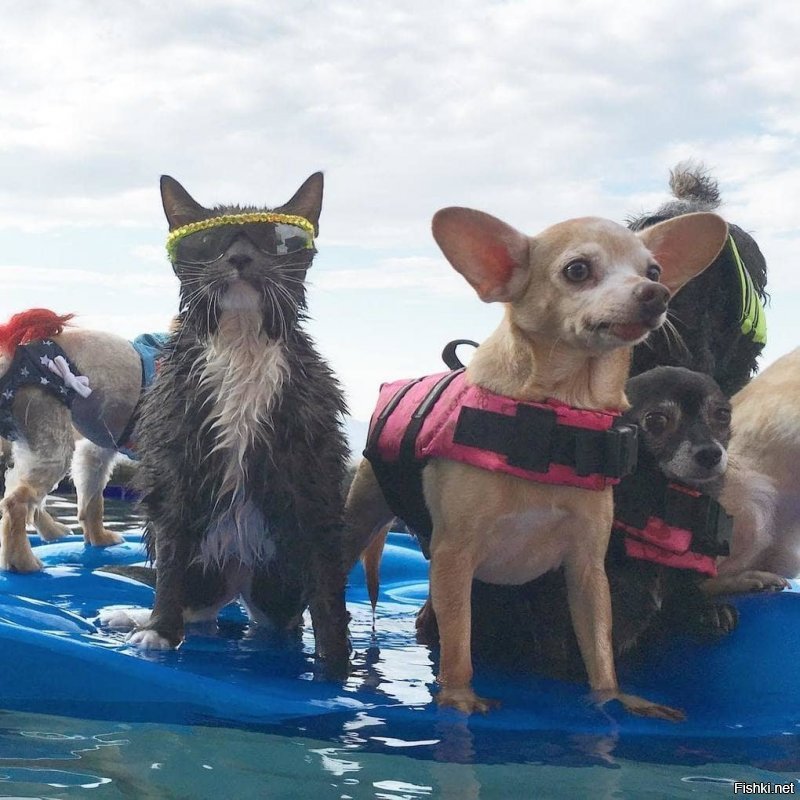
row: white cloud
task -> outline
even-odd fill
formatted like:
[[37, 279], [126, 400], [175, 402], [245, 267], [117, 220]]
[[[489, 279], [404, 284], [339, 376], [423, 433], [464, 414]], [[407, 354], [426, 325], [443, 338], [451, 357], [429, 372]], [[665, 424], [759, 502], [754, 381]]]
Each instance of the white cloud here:
[[[556, 0], [458, 3], [310, 2], [285, 6], [247, 0], [104, 3], [101, 15], [94, 0], [42, 1], [35, 4], [6, 4], [0, 35], [0, 226], [5, 248], [2, 271], [2, 314], [38, 298], [69, 301], [109, 325], [161, 320], [174, 310], [176, 282], [162, 256], [165, 224], [158, 194], [158, 175], [172, 173], [201, 203], [236, 202], [279, 205], [316, 168], [327, 171], [319, 269], [311, 272], [319, 338], [336, 336], [342, 326], [353, 333], [335, 340], [336, 363], [355, 395], [364, 395], [362, 318], [372, 322], [369, 345], [383, 355], [368, 359], [370, 385], [440, 349], [444, 323], [434, 329], [422, 319], [381, 326], [368, 290], [387, 293], [386, 312], [422, 313], [420, 299], [451, 297], [452, 329], [468, 334], [485, 310], [436, 252], [430, 237], [430, 216], [439, 207], [453, 204], [484, 208], [530, 234], [565, 217], [596, 213], [616, 219], [660, 205], [667, 197], [667, 169], [688, 156], [704, 160], [720, 180], [726, 216], [754, 234], [770, 262], [770, 291], [788, 299], [797, 286], [793, 263], [800, 234], [800, 102], [800, 15], [788, 0], [643, 3], [639, 0]], [[62, 233], [110, 244], [108, 273], [65, 271], [37, 250], [35, 232]], [[122, 317], [102, 312], [116, 291]], [[771, 330], [792, 318], [779, 308], [771, 319]], [[54, 279], [60, 295], [45, 288]]]
[[50, 287], [69, 287], [82, 286], [89, 290], [99, 287], [122, 289], [128, 294], [132, 292], [145, 294], [154, 293], [160, 294], [167, 290], [175, 290], [178, 283], [170, 271], [152, 272], [139, 270], [120, 273], [115, 271], [106, 273], [76, 268], [56, 268], [13, 265], [0, 265], [0, 283], [6, 291], [40, 285], [46, 285]]
[[[648, 157], [686, 130], [700, 153], [724, 138], [731, 119], [769, 119], [773, 108], [792, 97], [800, 72], [789, 35], [796, 29], [788, 2], [766, 8], [754, 4], [608, 3], [595, 1], [575, 3], [461, 3], [459, 7], [423, 5], [316, 3], [290, 15], [268, 4], [230, 2], [115, 5], [100, 20], [94, 2], [46, 3], [33, 25], [28, 10], [6, 10], [0, 64], [18, 77], [18, 91], [4, 90], [0, 128], [0, 160], [22, 161], [11, 171], [24, 186], [23, 164], [46, 157], [54, 161], [57, 178], [71, 160], [67, 184], [79, 184], [98, 203], [77, 210], [82, 218], [105, 220], [107, 209], [118, 207], [106, 190], [146, 192], [163, 170], [173, 172], [204, 202], [235, 200], [280, 203], [312, 168], [326, 167], [330, 179], [323, 227], [339, 240], [354, 236], [353, 219], [370, 221], [367, 232], [377, 244], [402, 245], [409, 235], [422, 235], [435, 207], [454, 201], [488, 208], [522, 223], [545, 225], [557, 215], [617, 210], [626, 195], [612, 187], [638, 178], [627, 171], [632, 163], [647, 180], [655, 180], [669, 165]], [[158, 220], [160, 212], [151, 192], [140, 199], [121, 198], [138, 220]], [[32, 196], [50, 192], [69, 218], [70, 192], [40, 180]]]
[[159, 194], [152, 189], [134, 189], [97, 196], [68, 194], [53, 196], [46, 192], [17, 194], [0, 190], [0, 229], [16, 229], [26, 232], [39, 232], [74, 227], [84, 227], [88, 228], [112, 225], [116, 227], [145, 227], [159, 222], [163, 215], [159, 215], [156, 203]]
[[350, 291], [385, 289], [420, 289], [437, 293], [473, 296], [473, 292], [461, 276], [454, 272], [443, 258], [408, 257], [383, 259], [367, 269], [336, 269], [317, 272], [311, 281], [316, 288], [322, 291]]

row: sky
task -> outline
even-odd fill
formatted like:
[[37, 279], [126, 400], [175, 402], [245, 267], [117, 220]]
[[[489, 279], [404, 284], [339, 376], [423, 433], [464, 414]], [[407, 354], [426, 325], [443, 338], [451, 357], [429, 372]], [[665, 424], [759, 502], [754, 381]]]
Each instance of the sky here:
[[444, 205], [465, 205], [487, 211], [530, 234], [569, 217], [596, 215], [620, 221], [668, 200], [668, 170], [686, 157], [704, 162], [720, 185], [723, 216], [754, 234], [769, 264], [769, 339], [762, 365], [798, 346], [800, 206], [800, 9], [794, 2], [593, 0], [516, 2], [264, 2], [260, 0], [0, 2], [0, 318], [36, 305], [78, 314], [79, 324], [129, 335], [165, 329], [177, 308], [177, 283], [163, 250], [167, 229], [157, 188], [160, 174], [172, 174], [201, 204], [236, 203], [275, 206], [286, 202], [309, 174], [323, 169], [326, 183], [316, 261], [309, 275], [309, 331], [343, 382], [354, 419], [368, 420], [380, 382], [442, 370], [441, 347], [453, 337], [482, 339], [496, 326], [503, 309], [482, 303], [439, 253], [430, 233], [431, 216]]

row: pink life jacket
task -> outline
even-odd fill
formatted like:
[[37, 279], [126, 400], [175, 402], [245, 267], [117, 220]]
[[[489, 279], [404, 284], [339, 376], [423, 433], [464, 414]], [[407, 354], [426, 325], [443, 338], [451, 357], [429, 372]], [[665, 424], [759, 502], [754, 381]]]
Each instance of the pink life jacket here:
[[[730, 537], [732, 526], [731, 518], [717, 501], [694, 488], [667, 479], [660, 473], [644, 467], [639, 474], [622, 483], [615, 493], [615, 515], [612, 539], [619, 554], [620, 541], [626, 557], [647, 561], [673, 568], [690, 570], [713, 577], [717, 575], [716, 556], [728, 555], [729, 549], [726, 539]], [[636, 491], [644, 480], [650, 485], [646, 502], [641, 499], [645, 492]]]
[[415, 532], [427, 557], [432, 523], [422, 494], [421, 471], [429, 458], [445, 458], [543, 483], [570, 485], [592, 490], [615, 486], [614, 544], [618, 554], [679, 569], [688, 569], [709, 575], [716, 574], [715, 556], [725, 554], [728, 548], [720, 539], [730, 532], [731, 521], [717, 501], [689, 487], [667, 480], [654, 464], [646, 464], [636, 471], [637, 439], [635, 426], [619, 425], [617, 412], [575, 409], [553, 400], [542, 403], [520, 402], [467, 382], [463, 369], [416, 379], [383, 384], [371, 421], [365, 456], [369, 459], [391, 510]]
[[430, 457], [448, 459], [542, 483], [574, 486], [595, 491], [614, 485], [635, 467], [637, 451], [637, 431], [635, 426], [619, 425], [619, 412], [576, 409], [554, 400], [538, 403], [520, 401], [500, 395], [468, 382], [463, 369], [410, 380], [403, 380], [382, 385], [376, 409], [372, 416], [365, 455], [370, 461], [392, 511], [404, 520], [418, 535], [429, 536], [431, 524], [421, 493], [421, 469]]

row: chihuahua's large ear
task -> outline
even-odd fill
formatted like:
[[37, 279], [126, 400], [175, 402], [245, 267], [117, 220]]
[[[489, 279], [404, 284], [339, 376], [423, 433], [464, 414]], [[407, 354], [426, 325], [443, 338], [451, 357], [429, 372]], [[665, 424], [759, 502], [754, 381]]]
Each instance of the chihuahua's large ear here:
[[167, 175], [161, 175], [160, 184], [163, 208], [169, 224], [169, 229], [173, 230], [189, 223], [208, 217], [209, 212], [192, 198], [179, 182]]
[[433, 217], [432, 228], [434, 238], [449, 262], [473, 287], [483, 302], [511, 302], [524, 291], [529, 275], [529, 243], [526, 236], [497, 218], [479, 211], [460, 207], [448, 207], [437, 212]]
[[728, 232], [727, 224], [719, 215], [703, 212], [683, 215], [664, 221], [637, 233], [662, 268], [661, 282], [668, 288], [673, 296], [685, 284], [705, 270], [715, 260], [726, 243]]
[[318, 223], [321, 210], [324, 182], [323, 172], [316, 172], [307, 179], [288, 202], [280, 208], [285, 212], [301, 216], [309, 220], [314, 226], [315, 236], [319, 233]]

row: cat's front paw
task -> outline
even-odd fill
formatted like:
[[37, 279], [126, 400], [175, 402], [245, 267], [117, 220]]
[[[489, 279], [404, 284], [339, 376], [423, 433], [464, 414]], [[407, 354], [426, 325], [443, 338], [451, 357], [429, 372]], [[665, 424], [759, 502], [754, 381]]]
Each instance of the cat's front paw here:
[[128, 631], [143, 627], [149, 622], [152, 613], [149, 609], [112, 607], [100, 611], [95, 623], [102, 627], [115, 630]]
[[144, 629], [134, 631], [127, 639], [127, 643], [133, 645], [142, 650], [167, 650], [174, 649], [175, 646], [166, 638], [153, 629]]

